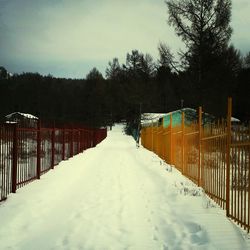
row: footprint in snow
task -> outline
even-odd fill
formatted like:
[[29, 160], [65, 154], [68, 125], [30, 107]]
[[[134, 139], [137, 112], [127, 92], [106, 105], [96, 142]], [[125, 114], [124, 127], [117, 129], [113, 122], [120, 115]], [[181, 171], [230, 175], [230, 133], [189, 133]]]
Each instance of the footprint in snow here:
[[169, 250], [169, 248], [165, 245], [163, 245], [162, 248], [162, 250]]
[[69, 243], [68, 239], [69, 238], [65, 237], [62, 242], [63, 247], [64, 246], [67, 246]]
[[155, 235], [154, 234], [153, 239], [154, 241], [158, 241], [158, 237]]

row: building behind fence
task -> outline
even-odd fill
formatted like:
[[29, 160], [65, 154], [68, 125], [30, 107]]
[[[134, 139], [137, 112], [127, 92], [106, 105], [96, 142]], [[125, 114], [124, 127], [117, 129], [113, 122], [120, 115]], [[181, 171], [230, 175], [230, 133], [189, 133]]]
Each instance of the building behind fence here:
[[141, 133], [141, 140], [144, 147], [154, 152], [168, 163], [172, 164], [186, 176], [203, 188], [205, 192], [223, 208], [226, 212], [227, 216], [233, 219], [249, 233], [250, 229], [250, 165], [250, 127], [249, 125], [232, 122], [232, 101], [229, 97], [228, 104], [228, 112], [227, 119], [210, 122], [204, 118], [204, 113], [200, 107], [197, 113], [198, 119], [189, 123], [185, 122], [184, 111], [181, 116], [181, 122], [177, 124], [173, 125], [172, 115], [170, 115], [169, 121], [169, 125], [165, 127], [161, 124], [160, 126], [143, 126]]
[[107, 133], [107, 129], [95, 129], [79, 127], [49, 128], [41, 127], [40, 121], [37, 121], [37, 127], [22, 127], [16, 123], [8, 123], [0, 124], [0, 201], [5, 200], [10, 192], [15, 193], [17, 189], [36, 179], [40, 179], [40, 176], [56, 166], [60, 162], [69, 158], [89, 148], [94, 147], [106, 137]]

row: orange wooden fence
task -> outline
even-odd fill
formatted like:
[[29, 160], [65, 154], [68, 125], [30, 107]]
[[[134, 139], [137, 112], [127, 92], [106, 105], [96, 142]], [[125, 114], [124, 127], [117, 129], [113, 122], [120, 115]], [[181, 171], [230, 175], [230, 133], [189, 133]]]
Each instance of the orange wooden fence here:
[[232, 124], [231, 120], [232, 114], [232, 101], [229, 97], [228, 104], [228, 112], [227, 119], [221, 120], [211, 123], [205, 123], [202, 118], [203, 111], [199, 107], [198, 120], [193, 122], [189, 125], [185, 125], [185, 116], [182, 112], [182, 123], [177, 126], [172, 127], [172, 117], [170, 117], [170, 125], [165, 128], [163, 126], [147, 127], [143, 127], [141, 133], [141, 142], [144, 147], [154, 152], [168, 163], [173, 165], [186, 176], [198, 185], [202, 187], [206, 193], [224, 209], [225, 209], [228, 216], [249, 232], [250, 230], [250, 170], [250, 126], [243, 124]]

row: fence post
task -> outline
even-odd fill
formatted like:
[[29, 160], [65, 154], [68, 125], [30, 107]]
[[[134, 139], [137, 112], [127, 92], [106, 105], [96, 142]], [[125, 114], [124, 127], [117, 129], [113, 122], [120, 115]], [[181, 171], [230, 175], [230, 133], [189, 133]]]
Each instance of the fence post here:
[[51, 164], [51, 168], [54, 169], [55, 155], [55, 126], [53, 126], [52, 131], [52, 136], [51, 140], [52, 144], [52, 151]]
[[80, 152], [80, 131], [78, 128], [77, 133], [77, 154], [81, 153]]
[[63, 126], [62, 133], [63, 133], [62, 136], [63, 137], [62, 140], [62, 160], [65, 160], [65, 129]]
[[227, 141], [226, 158], [226, 215], [229, 216], [230, 205], [229, 201], [230, 197], [230, 156], [231, 138], [231, 125], [232, 107], [232, 98], [230, 97], [228, 98], [227, 123]]
[[87, 133], [87, 129], [85, 129], [84, 132], [84, 150], [86, 150], [87, 146], [87, 139], [88, 141]]
[[172, 112], [170, 115], [170, 164], [173, 164], [173, 142], [172, 127]]
[[84, 130], [80, 129], [80, 152], [84, 151], [83, 150], [83, 131]]
[[86, 148], [88, 149], [90, 146], [90, 132], [91, 131], [87, 130], [86, 135], [87, 135], [87, 139]]
[[96, 129], [94, 129], [92, 133], [92, 141], [93, 141], [92, 145], [94, 148], [97, 144], [97, 133], [98, 133]]
[[153, 152], [154, 139], [153, 130], [154, 126], [153, 128], [153, 124], [151, 124], [150, 134], [151, 136], [151, 146], [150, 150]]
[[185, 158], [184, 156], [185, 152], [184, 141], [185, 125], [185, 115], [183, 111], [182, 112], [182, 173], [185, 174], [185, 166], [184, 168], [185, 164], [184, 160]]
[[88, 147], [92, 148], [93, 146], [93, 129], [91, 129], [90, 134], [90, 146]]
[[164, 129], [163, 124], [162, 122], [161, 129], [161, 157], [164, 161]]
[[87, 130], [87, 142], [86, 147], [87, 149], [90, 148], [90, 130]]
[[201, 150], [202, 140], [201, 142], [202, 136], [202, 108], [200, 105], [199, 109], [198, 124], [199, 135], [198, 144], [198, 152], [199, 150], [198, 155], [198, 186], [201, 186], [201, 152], [202, 154]]
[[41, 122], [39, 119], [37, 122], [37, 179], [40, 179], [41, 169]]
[[16, 193], [17, 185], [17, 165], [18, 149], [18, 139], [17, 128], [17, 124], [14, 124], [13, 127], [13, 150], [12, 155], [13, 159], [12, 164], [12, 193]]
[[82, 136], [82, 146], [83, 146], [82, 150], [83, 152], [86, 148], [86, 137], [87, 139], [86, 135], [86, 131], [84, 131], [87, 129], [85, 129], [83, 130], [82, 131], [83, 135]]
[[158, 156], [159, 154], [159, 150], [158, 152], [159, 144], [159, 128], [160, 127], [156, 126], [156, 131], [155, 136], [156, 134], [155, 138], [156, 136], [156, 143], [155, 152]]
[[74, 131], [72, 126], [71, 128], [70, 132], [71, 130], [71, 134], [70, 149], [70, 157], [73, 157], [73, 153], [74, 149], [73, 150], [74, 144]]

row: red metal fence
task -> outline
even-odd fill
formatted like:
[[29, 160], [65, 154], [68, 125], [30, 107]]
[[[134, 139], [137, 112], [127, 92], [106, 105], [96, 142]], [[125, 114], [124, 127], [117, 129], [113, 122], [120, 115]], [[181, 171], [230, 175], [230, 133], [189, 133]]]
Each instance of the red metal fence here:
[[5, 199], [12, 189], [11, 182], [12, 176], [13, 156], [13, 143], [14, 131], [13, 127], [9, 124], [5, 124], [4, 126], [0, 126], [0, 200], [1, 200]]
[[74, 156], [88, 148], [94, 147], [104, 139], [106, 138], [107, 134], [106, 128], [100, 129], [78, 128], [47, 128], [41, 127], [40, 122], [38, 122], [37, 128], [22, 128], [17, 126], [17, 124], [12, 124], [8, 123], [0, 124], [0, 201], [6, 199], [8, 194], [12, 192], [15, 193], [17, 189], [36, 179], [40, 179], [40, 176], [56, 166], [60, 162]]
[[250, 230], [250, 133], [250, 126], [245, 124], [232, 124], [231, 120], [232, 112], [232, 101], [229, 97], [228, 106], [228, 114], [226, 119], [211, 123], [202, 122], [202, 110], [199, 108], [198, 120], [188, 125], [185, 124], [184, 112], [182, 115], [182, 124], [172, 128], [172, 117], [170, 117], [170, 124], [167, 128], [159, 127], [144, 127], [141, 134], [143, 146], [157, 154], [168, 163], [172, 164], [186, 176], [198, 185], [202, 187], [206, 193], [224, 209], [225, 209], [228, 216], [249, 232]]

